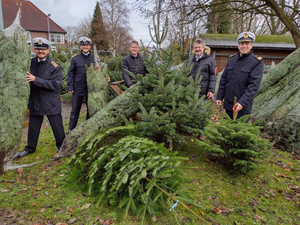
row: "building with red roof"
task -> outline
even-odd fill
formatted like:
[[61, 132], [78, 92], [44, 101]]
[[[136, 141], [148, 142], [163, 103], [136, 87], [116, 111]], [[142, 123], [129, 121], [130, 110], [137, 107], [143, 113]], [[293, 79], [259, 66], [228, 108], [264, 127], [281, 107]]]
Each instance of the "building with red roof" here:
[[64, 47], [65, 39], [64, 41], [64, 36], [67, 32], [52, 20], [49, 15], [47, 15], [44, 13], [31, 2], [27, 0], [0, 0], [2, 3], [2, 15], [3, 19], [4, 29], [12, 25], [17, 15], [19, 8], [21, 11], [20, 20], [20, 24], [22, 28], [28, 32], [28, 43], [31, 43], [32, 39], [36, 37], [42, 37], [50, 40], [51, 44], [51, 48], [55, 50], [57, 47], [62, 46]]

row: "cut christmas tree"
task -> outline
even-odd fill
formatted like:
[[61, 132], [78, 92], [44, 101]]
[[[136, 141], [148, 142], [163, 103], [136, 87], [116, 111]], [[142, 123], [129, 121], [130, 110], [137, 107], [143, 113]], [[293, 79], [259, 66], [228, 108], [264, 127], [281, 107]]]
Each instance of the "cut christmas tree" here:
[[4, 173], [4, 164], [14, 156], [20, 146], [22, 131], [25, 119], [29, 94], [29, 86], [26, 80], [26, 72], [29, 71], [30, 61], [30, 49], [25, 39], [27, 38], [16, 32], [12, 38], [8, 38], [4, 36], [0, 37], [0, 107], [1, 111], [0, 124], [0, 174]]

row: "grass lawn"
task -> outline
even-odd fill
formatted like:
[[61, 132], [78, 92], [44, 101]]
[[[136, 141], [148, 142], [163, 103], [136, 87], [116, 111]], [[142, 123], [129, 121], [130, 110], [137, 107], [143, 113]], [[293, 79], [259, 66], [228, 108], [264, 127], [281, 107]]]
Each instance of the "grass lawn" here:
[[[173, 208], [182, 224], [272, 224], [300, 224], [300, 156], [270, 148], [269, 154], [261, 159], [256, 170], [245, 175], [234, 173], [230, 173], [219, 165], [209, 160], [201, 148], [200, 141], [187, 137], [184, 142], [174, 145], [174, 149], [181, 156], [186, 156], [190, 159], [182, 164], [187, 178], [180, 190], [189, 193], [200, 204], [202, 208], [190, 207], [193, 211], [207, 221], [206, 223], [200, 220], [189, 211], [180, 206]], [[102, 205], [96, 207], [97, 197], [89, 196], [68, 181], [68, 174], [71, 169], [67, 164], [70, 158], [63, 158], [58, 161], [52, 161], [53, 157], [57, 152], [51, 128], [46, 128], [41, 132], [38, 147], [35, 153], [20, 159], [16, 159], [12, 162], [18, 165], [35, 163], [35, 165], [7, 171], [0, 179], [0, 224], [119, 224], [139, 224], [139, 220], [132, 216], [125, 219], [116, 209]], [[172, 213], [166, 207], [165, 216], [161, 217], [152, 216], [154, 224], [175, 224]], [[20, 149], [24, 148], [26, 139], [25, 137]], [[84, 120], [85, 115], [81, 114], [80, 123]], [[66, 129], [68, 121], [64, 121]]]

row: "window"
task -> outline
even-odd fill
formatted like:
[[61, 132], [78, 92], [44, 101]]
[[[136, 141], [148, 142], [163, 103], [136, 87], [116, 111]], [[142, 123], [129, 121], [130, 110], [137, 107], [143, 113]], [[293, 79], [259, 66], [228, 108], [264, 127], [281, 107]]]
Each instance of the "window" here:
[[51, 43], [55, 43], [55, 34], [51, 33]]
[[62, 42], [61, 34], [57, 34], [57, 43], [59, 44], [63, 43]]

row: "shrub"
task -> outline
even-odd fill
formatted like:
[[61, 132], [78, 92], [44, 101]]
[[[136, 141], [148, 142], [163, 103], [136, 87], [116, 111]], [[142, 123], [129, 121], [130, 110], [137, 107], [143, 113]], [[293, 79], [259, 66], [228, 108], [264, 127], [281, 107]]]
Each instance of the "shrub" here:
[[260, 128], [262, 127], [257, 126], [249, 121], [249, 116], [245, 116], [235, 121], [229, 118], [229, 116], [225, 113], [226, 119], [222, 118], [219, 119], [219, 123], [210, 122], [210, 127], [205, 130], [206, 139], [207, 139], [209, 143], [202, 142], [204, 148], [207, 152], [211, 158], [220, 159], [219, 162], [228, 167], [228, 169], [232, 169], [240, 171], [246, 173], [255, 168], [255, 164], [257, 163], [257, 159], [262, 155], [265, 154], [267, 149], [271, 148], [270, 141], [260, 138]]

